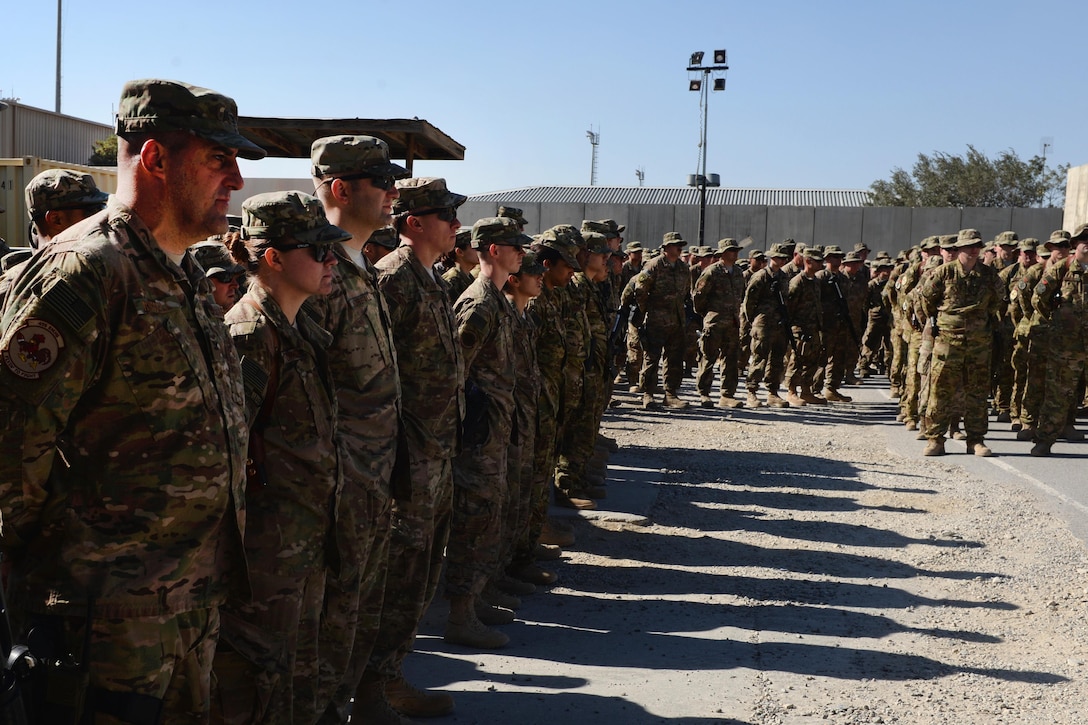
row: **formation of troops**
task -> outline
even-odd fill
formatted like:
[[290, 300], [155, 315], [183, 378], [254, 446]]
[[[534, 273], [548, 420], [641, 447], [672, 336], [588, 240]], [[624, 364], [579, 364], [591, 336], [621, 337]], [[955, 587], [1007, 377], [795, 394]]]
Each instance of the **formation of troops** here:
[[942, 454], [946, 435], [964, 436], [971, 451], [984, 456], [989, 407], [1044, 456], [1056, 439], [1080, 436], [1071, 423], [1084, 393], [1088, 225], [1038, 244], [1007, 231], [987, 245], [975, 230], [927, 240], [894, 260], [859, 243], [850, 252], [783, 241], [739, 260], [747, 242], [689, 248], [677, 232], [666, 232], [658, 250], [623, 240], [624, 227], [611, 219], [558, 225], [530, 238], [522, 211], [508, 206], [464, 229], [457, 212], [466, 199], [435, 177], [410, 178], [377, 137], [345, 135], [317, 139], [310, 150], [314, 190], [260, 194], [244, 200], [240, 226], [227, 226], [230, 193], [243, 189], [237, 158], [261, 159], [265, 152], [238, 133], [234, 100], [208, 89], [154, 78], [126, 83], [118, 108], [118, 191], [107, 197], [87, 175], [61, 170], [40, 173], [25, 190], [34, 233], [32, 250], [5, 250], [0, 289], [0, 544], [13, 631], [37, 666], [19, 671], [31, 722], [401, 723], [451, 712], [452, 696], [412, 686], [402, 671], [424, 613], [439, 590], [450, 605], [444, 639], [474, 649], [500, 648], [521, 598], [558, 580], [541, 562], [558, 558], [574, 533], [547, 514], [549, 503], [589, 510], [607, 496], [606, 465], [616, 443], [599, 432], [617, 384], [640, 396], [642, 408], [684, 409], [680, 382], [693, 375], [701, 406], [780, 408], [850, 402], [842, 387], [878, 373], [888, 375], [905, 424], [928, 439], [927, 455]]

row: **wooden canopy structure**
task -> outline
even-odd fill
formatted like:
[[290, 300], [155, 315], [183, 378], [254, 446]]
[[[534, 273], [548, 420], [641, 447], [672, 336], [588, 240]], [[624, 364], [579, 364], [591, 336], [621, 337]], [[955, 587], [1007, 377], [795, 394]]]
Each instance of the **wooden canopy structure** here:
[[408, 170], [412, 170], [413, 160], [464, 160], [465, 147], [425, 120], [415, 119], [307, 119], [266, 118], [240, 116], [238, 120], [239, 130], [245, 137], [265, 149], [270, 157], [297, 158], [309, 158], [312, 142], [320, 137], [344, 134], [373, 136], [383, 140], [389, 145], [391, 159], [403, 159]]

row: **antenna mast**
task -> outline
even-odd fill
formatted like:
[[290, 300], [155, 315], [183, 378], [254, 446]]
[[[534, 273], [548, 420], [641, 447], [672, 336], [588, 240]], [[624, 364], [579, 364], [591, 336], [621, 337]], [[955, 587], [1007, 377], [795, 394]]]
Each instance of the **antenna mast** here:
[[590, 181], [591, 186], [596, 185], [597, 181], [597, 153], [600, 140], [600, 136], [599, 132], [594, 132], [591, 127], [586, 133], [592, 146], [591, 172]]

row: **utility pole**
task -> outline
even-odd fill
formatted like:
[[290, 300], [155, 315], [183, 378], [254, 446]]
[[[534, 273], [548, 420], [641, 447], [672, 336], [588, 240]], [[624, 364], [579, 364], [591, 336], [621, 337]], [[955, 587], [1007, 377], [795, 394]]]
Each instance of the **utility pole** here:
[[62, 48], [62, 0], [57, 0], [57, 28], [56, 51], [56, 70], [55, 93], [55, 113], [61, 113], [61, 70]]
[[645, 173], [644, 167], [636, 167], [635, 173], [639, 181], [639, 185], [641, 188], [644, 184]]
[[590, 129], [586, 132], [592, 146], [591, 172], [590, 179], [590, 186], [596, 185], [597, 179], [597, 151], [600, 140], [600, 136], [599, 132], [594, 132], [591, 125]]

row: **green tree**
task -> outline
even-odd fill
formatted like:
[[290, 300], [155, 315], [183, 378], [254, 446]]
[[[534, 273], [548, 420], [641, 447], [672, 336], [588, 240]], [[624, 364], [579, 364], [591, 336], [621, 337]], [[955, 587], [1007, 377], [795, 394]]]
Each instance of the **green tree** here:
[[107, 138], [99, 141], [94, 142], [91, 156], [87, 162], [87, 165], [96, 166], [117, 166], [118, 141], [116, 135], [112, 135]]
[[1054, 170], [1047, 169], [1044, 157], [1036, 156], [1024, 161], [1011, 149], [990, 158], [969, 144], [965, 155], [960, 156], [936, 151], [932, 155], [920, 154], [910, 173], [900, 168], [895, 168], [888, 179], [874, 181], [870, 188], [872, 206], [950, 207], [1032, 207], [1064, 201], [1065, 166]]

